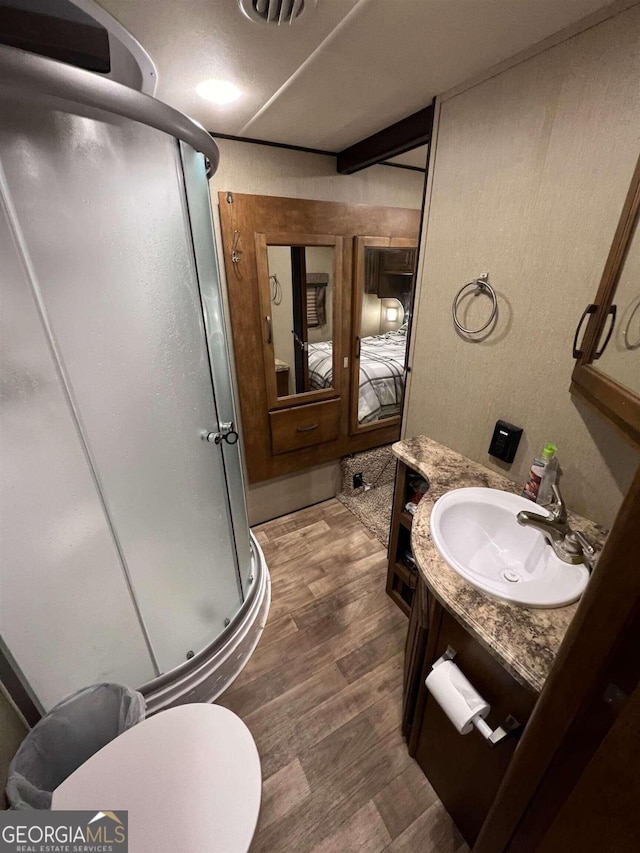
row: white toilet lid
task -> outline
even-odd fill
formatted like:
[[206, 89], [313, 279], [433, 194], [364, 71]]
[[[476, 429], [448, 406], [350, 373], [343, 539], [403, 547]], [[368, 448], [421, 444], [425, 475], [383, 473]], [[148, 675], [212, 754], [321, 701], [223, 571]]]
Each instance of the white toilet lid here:
[[249, 729], [235, 714], [220, 706], [205, 704], [188, 704], [162, 711], [123, 733], [88, 760], [54, 791], [52, 801], [53, 810], [128, 811], [129, 853], [246, 853], [256, 828], [261, 799], [261, 769], [257, 750]]

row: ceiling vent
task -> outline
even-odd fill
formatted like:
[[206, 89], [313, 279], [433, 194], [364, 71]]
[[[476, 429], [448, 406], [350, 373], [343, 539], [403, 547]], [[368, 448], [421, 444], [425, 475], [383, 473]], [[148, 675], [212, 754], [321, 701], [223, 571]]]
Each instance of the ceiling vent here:
[[318, 0], [238, 0], [240, 8], [249, 19], [270, 26], [278, 26], [290, 24], [302, 17], [305, 13], [315, 8]]

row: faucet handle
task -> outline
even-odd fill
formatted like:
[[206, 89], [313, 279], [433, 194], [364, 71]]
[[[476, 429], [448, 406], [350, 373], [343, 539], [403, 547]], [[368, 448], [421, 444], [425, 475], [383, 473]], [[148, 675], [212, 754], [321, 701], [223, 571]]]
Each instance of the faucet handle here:
[[554, 521], [558, 521], [562, 523], [567, 523], [567, 512], [566, 505], [557, 484], [553, 484], [552, 489], [554, 497], [554, 501], [551, 512], [551, 517]]
[[600, 550], [594, 546], [584, 534], [579, 531], [574, 531], [574, 535], [582, 550], [584, 561], [590, 570], [594, 570], [601, 552]]

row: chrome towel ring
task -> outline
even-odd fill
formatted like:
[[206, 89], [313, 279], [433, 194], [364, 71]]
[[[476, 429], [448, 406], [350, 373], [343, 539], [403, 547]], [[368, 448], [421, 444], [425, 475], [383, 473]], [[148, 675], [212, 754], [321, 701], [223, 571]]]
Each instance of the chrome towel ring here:
[[[452, 305], [452, 315], [455, 326], [461, 332], [467, 335], [475, 335], [480, 333], [487, 329], [495, 319], [497, 312], [497, 297], [495, 291], [489, 283], [489, 273], [484, 273], [474, 280], [462, 286], [457, 293]], [[469, 329], [462, 325], [457, 316], [460, 300], [468, 288], [477, 288], [477, 294], [486, 293], [490, 297], [492, 304], [492, 308], [490, 316], [488, 320], [484, 325], [477, 329]]]

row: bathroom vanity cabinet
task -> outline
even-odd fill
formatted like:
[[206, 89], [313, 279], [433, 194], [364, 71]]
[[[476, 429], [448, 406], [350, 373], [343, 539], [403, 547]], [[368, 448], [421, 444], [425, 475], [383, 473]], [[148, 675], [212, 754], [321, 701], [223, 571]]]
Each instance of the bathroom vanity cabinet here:
[[[390, 540], [387, 591], [409, 616], [405, 657], [402, 731], [410, 750], [470, 846], [475, 842], [514, 754], [518, 742], [554, 664], [558, 651], [577, 609], [577, 604], [551, 609], [527, 609], [494, 599], [473, 588], [444, 561], [431, 539], [431, 511], [437, 499], [454, 489], [479, 486], [509, 492], [518, 491], [518, 485], [426, 436], [416, 436], [393, 444], [393, 451], [399, 460]], [[455, 653], [454, 662], [491, 708], [487, 721], [492, 731], [503, 725], [509, 715], [519, 721], [519, 729], [492, 747], [477, 730], [461, 736], [423, 684], [433, 665], [449, 646]], [[416, 571], [407, 576], [413, 587], [410, 606], [399, 591], [405, 536]], [[569, 512], [569, 525], [600, 545], [604, 532], [590, 521]], [[413, 475], [421, 476], [431, 484], [412, 517], [403, 509], [413, 493]]]
[[[393, 444], [393, 452], [399, 459], [389, 549], [387, 591], [409, 617], [405, 656], [402, 729], [409, 748], [469, 844], [473, 844], [486, 817], [576, 611], [576, 604], [554, 609], [530, 609], [513, 606], [474, 589], [443, 560], [430, 535], [431, 510], [437, 500], [451, 490], [478, 486], [516, 493], [519, 485], [425, 436], [418, 436]], [[493, 731], [512, 716], [519, 722], [520, 728], [492, 748], [477, 730], [461, 736], [423, 684], [433, 665], [449, 646], [455, 653], [454, 662], [492, 708], [486, 721]], [[431, 484], [412, 516], [403, 509], [412, 494], [415, 474]], [[570, 513], [570, 524], [595, 542], [603, 542], [603, 532], [591, 522]], [[408, 544], [414, 567], [404, 566]]]
[[[437, 601], [421, 578], [416, 588], [410, 617], [406, 648], [403, 720], [403, 733], [408, 742], [410, 754], [415, 758], [468, 843], [472, 845], [476, 839], [516, 747], [519, 736], [530, 716], [537, 699], [537, 691], [519, 682]], [[520, 724], [518, 729], [494, 746], [490, 745], [478, 731], [474, 730], [466, 735], [460, 735], [423, 683], [435, 662], [449, 647], [455, 651], [454, 662], [492, 707], [486, 721], [494, 730], [512, 715]]]
[[[430, 533], [431, 510], [437, 500], [451, 490], [477, 486], [515, 493], [519, 485], [425, 436], [415, 436], [392, 445], [399, 461], [389, 551], [388, 590], [398, 604], [408, 604], [402, 596], [394, 595], [395, 576], [401, 574], [397, 564], [403, 552], [403, 530], [407, 530], [411, 556], [415, 564], [411, 598], [405, 656], [402, 730], [411, 755], [416, 759], [469, 844], [473, 845], [512, 759], [521, 734], [540, 695], [577, 608], [577, 604], [551, 609], [530, 609], [511, 605], [476, 590], [448, 565], [437, 550]], [[521, 727], [492, 748], [477, 730], [461, 736], [423, 684], [433, 665], [449, 647], [455, 652], [454, 662], [491, 708], [487, 721], [492, 730], [504, 724], [508, 716], [514, 717]], [[595, 524], [570, 512], [569, 525], [600, 545], [605, 533]], [[413, 491], [411, 484], [414, 473], [430, 483], [412, 518], [403, 510]]]

